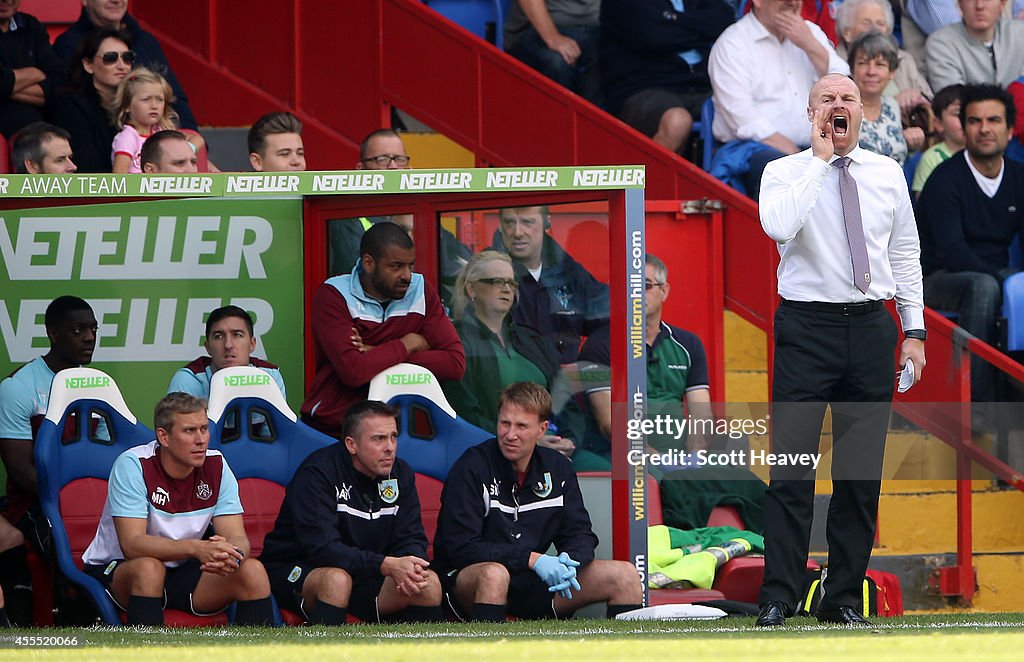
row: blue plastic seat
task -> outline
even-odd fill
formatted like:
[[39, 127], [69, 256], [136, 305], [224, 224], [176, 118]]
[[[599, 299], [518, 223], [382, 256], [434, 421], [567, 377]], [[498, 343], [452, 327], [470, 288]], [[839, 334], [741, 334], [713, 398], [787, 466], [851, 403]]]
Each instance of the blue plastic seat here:
[[282, 393], [268, 374], [256, 367], [246, 366], [220, 369], [213, 375], [208, 410], [211, 434], [210, 447], [221, 451], [238, 482], [246, 529], [253, 555], [259, 556], [265, 535], [273, 528], [287, 486], [300, 465], [314, 451], [338, 442], [334, 438], [320, 432], [301, 422], [287, 404]]
[[699, 133], [702, 144], [702, 167], [706, 172], [710, 172], [712, 159], [715, 145], [715, 140], [713, 134], [713, 122], [715, 114], [715, 109], [712, 97], [709, 97], [703, 104], [701, 110], [701, 119], [699, 129]]
[[103, 621], [110, 625], [121, 625], [119, 613], [101, 583], [81, 571], [81, 556], [95, 535], [107, 495], [107, 483], [114, 461], [124, 450], [153, 441], [155, 434], [131, 413], [114, 381], [103, 372], [90, 368], [74, 368], [59, 372], [54, 378], [46, 416], [39, 429], [34, 449], [40, 503], [51, 527], [53, 550], [60, 571], [71, 581], [83, 589], [95, 605]]
[[501, 0], [424, 0], [425, 4], [445, 17], [481, 38], [502, 48], [505, 13], [508, 7], [508, 3]]
[[494, 437], [494, 433], [477, 427], [458, 417], [445, 396], [436, 377], [428, 369], [413, 364], [401, 363], [378, 374], [370, 383], [368, 398], [389, 403], [400, 410], [401, 422], [398, 441], [398, 456], [410, 464], [415, 472], [443, 481], [451, 467], [466, 449]]
[[1006, 321], [1006, 351], [1017, 351], [1024, 350], [1024, 273], [1019, 273], [1011, 276], [1004, 281], [1003, 288], [1003, 303], [1002, 314]]

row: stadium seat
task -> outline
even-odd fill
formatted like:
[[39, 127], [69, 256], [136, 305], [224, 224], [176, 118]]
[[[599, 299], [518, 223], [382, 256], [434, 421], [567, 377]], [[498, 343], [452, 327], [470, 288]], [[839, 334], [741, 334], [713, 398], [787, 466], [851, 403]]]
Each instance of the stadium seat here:
[[919, 151], [911, 155], [906, 162], [903, 167], [904, 172], [908, 187], [912, 186], [914, 176], [919, 162], [923, 153]]
[[400, 410], [398, 456], [410, 464], [415, 472], [443, 481], [454, 463], [466, 449], [494, 437], [494, 433], [483, 430], [459, 418], [442, 391], [436, 377], [427, 369], [414, 364], [400, 363], [378, 374], [371, 380], [368, 398], [389, 403]]
[[702, 145], [702, 161], [701, 165], [705, 172], [710, 172], [715, 143], [712, 129], [715, 113], [715, 109], [712, 98], [710, 96], [703, 104], [701, 110], [701, 120], [699, 124], [699, 133]]
[[421, 517], [428, 543], [428, 558], [433, 559], [433, 541], [436, 530], [441, 503], [441, 494], [444, 485], [442, 481], [423, 474], [416, 474], [416, 487], [421, 509]]
[[[156, 436], [129, 411], [117, 386], [107, 374], [93, 368], [74, 368], [59, 372], [53, 380], [47, 413], [36, 438], [35, 452], [40, 502], [51, 527], [53, 547], [59, 568], [69, 580], [84, 589], [99, 611], [100, 617], [108, 625], [122, 624], [121, 616], [101, 584], [81, 571], [81, 558], [96, 532], [107, 494], [107, 482], [114, 461], [124, 450], [152, 441]], [[228, 616], [199, 617], [176, 610], [165, 610], [165, 623], [172, 626], [216, 625], [228, 623]]]
[[[213, 375], [208, 409], [211, 425], [211, 446], [222, 453], [239, 483], [240, 496], [245, 513], [244, 518], [252, 554], [258, 557], [262, 550], [264, 537], [274, 526], [287, 486], [300, 464], [314, 451], [335, 443], [335, 439], [302, 423], [288, 406], [282, 393], [266, 372], [254, 367], [247, 366], [220, 369]], [[228, 418], [244, 423], [226, 429], [225, 422]]]
[[1002, 314], [1005, 319], [1006, 339], [1005, 351], [1019, 351], [1024, 349], [1024, 273], [1017, 273], [1006, 279], [1003, 285], [1003, 303]]
[[1009, 247], [1009, 266], [1018, 269], [1024, 269], [1024, 250], [1022, 250], [1020, 234], [1018, 234], [1013, 239]]
[[443, 16], [484, 40], [496, 45], [500, 50], [502, 47], [502, 37], [505, 16], [504, 11], [508, 6], [503, 7], [501, 0], [424, 0], [425, 4]]
[[[299, 466], [313, 451], [337, 443], [335, 439], [302, 423], [288, 406], [281, 391], [267, 373], [254, 366], [223, 368], [213, 375], [208, 409], [211, 425], [211, 447], [220, 450], [236, 478], [244, 511], [243, 517], [252, 555], [259, 558], [265, 537], [274, 527], [288, 485]], [[304, 619], [299, 615], [281, 609], [280, 617], [288, 625], [301, 625]], [[240, 421], [241, 424], [227, 425], [227, 421]]]

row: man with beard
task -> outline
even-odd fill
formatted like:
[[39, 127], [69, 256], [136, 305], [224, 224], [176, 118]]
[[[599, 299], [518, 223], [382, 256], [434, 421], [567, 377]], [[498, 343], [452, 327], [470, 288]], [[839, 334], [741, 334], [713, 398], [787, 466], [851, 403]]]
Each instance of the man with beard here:
[[[49, 534], [47, 522], [39, 507], [36, 469], [34, 462], [34, 439], [47, 410], [51, 384], [57, 372], [64, 369], [90, 364], [96, 343], [98, 324], [91, 306], [81, 298], [66, 295], [54, 299], [47, 307], [44, 319], [50, 350], [45, 354], [25, 364], [0, 382], [0, 454], [7, 472], [7, 497], [0, 523], [0, 582], [4, 587], [13, 621], [22, 622], [31, 611], [31, 584], [22, 537], [6, 523], [14, 524], [39, 552], [46, 551]], [[107, 434], [104, 430], [97, 430], [97, 434]]]
[[402, 228], [392, 222], [373, 225], [364, 233], [360, 245], [360, 259], [350, 274], [331, 277], [313, 295], [311, 320], [315, 351], [316, 373], [301, 411], [304, 422], [341, 440], [343, 419], [351, 404], [367, 399], [369, 380], [382, 371], [403, 361], [428, 368], [440, 381], [461, 379], [465, 369], [465, 357], [458, 335], [447, 317], [435, 288], [412, 270], [415, 254], [413, 242]]

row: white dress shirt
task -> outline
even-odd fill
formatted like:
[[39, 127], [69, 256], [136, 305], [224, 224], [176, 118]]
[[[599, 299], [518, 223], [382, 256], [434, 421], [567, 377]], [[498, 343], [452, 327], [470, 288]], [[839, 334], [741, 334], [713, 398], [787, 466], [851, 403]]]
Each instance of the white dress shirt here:
[[903, 329], [923, 329], [923, 290], [918, 231], [903, 170], [893, 159], [856, 147], [848, 155], [852, 161], [848, 170], [857, 183], [871, 278], [867, 294], [860, 292], [853, 282], [851, 253], [846, 233], [839, 188], [838, 170], [812, 154], [810, 149], [769, 162], [762, 178], [759, 209], [762, 228], [778, 245], [781, 259], [778, 271], [778, 293], [787, 300], [843, 303], [895, 298]]
[[[775, 133], [781, 134], [797, 145], [807, 145], [809, 133], [806, 112], [810, 90], [820, 76], [806, 53], [789, 40], [781, 42], [764, 27], [752, 11], [725, 30], [715, 42], [710, 53], [708, 70], [713, 89], [714, 112], [713, 133], [716, 140], [726, 142], [739, 139], [761, 141]], [[828, 71], [849, 75], [849, 67], [835, 52], [822, 30], [815, 24], [805, 21], [814, 37], [827, 50], [829, 57]]]

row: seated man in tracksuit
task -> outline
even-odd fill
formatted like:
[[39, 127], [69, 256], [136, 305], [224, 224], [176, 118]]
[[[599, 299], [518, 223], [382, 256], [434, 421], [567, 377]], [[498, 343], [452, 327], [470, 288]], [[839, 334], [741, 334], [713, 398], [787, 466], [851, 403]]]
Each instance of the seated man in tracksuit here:
[[[579, 607], [606, 601], [608, 617], [642, 607], [642, 581], [635, 567], [626, 561], [594, 560], [597, 543], [571, 462], [556, 451], [536, 445], [545, 433], [551, 416], [551, 397], [543, 387], [530, 382], [517, 382], [508, 386], [500, 395], [497, 437], [467, 450], [453, 466], [445, 482], [435, 542], [435, 566], [443, 579], [449, 604], [460, 618], [485, 621], [503, 621], [507, 612], [520, 618], [570, 617]], [[552, 544], [556, 551], [547, 553]]]
[[313, 452], [300, 466], [288, 487], [273, 531], [267, 535], [261, 557], [267, 569], [274, 596], [282, 608], [301, 613], [312, 624], [343, 625], [349, 611], [364, 621], [377, 622], [390, 614], [408, 621], [442, 621], [440, 581], [426, 560], [427, 545], [412, 468], [397, 457], [397, 410], [379, 401], [364, 401], [350, 407], [343, 422], [343, 441]]

